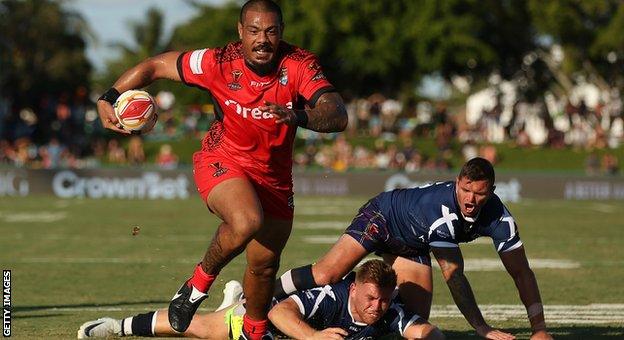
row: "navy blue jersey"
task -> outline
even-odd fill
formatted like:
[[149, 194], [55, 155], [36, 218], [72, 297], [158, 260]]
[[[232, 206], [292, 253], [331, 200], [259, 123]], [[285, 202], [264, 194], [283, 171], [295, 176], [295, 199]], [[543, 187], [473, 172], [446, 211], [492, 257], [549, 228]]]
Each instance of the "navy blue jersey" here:
[[372, 325], [367, 325], [354, 320], [349, 308], [349, 288], [355, 279], [355, 273], [351, 273], [338, 283], [325, 286], [297, 292], [290, 296], [297, 304], [307, 323], [315, 329], [320, 330], [332, 327], [338, 327], [345, 330], [350, 334], [344, 339], [374, 339], [386, 334], [398, 334], [402, 336], [406, 328], [421, 318], [416, 314], [406, 311], [397, 298], [393, 300], [388, 310], [379, 321]]
[[451, 181], [432, 184], [415, 188], [393, 190], [380, 194], [376, 198], [381, 214], [385, 217], [388, 232], [392, 238], [399, 239], [412, 248], [445, 247], [457, 247], [459, 242], [469, 242], [481, 236], [491, 237], [497, 252], [503, 252], [518, 248], [522, 245], [513, 217], [497, 195], [492, 195], [472, 222], [463, 217], [456, 196], [455, 182]]

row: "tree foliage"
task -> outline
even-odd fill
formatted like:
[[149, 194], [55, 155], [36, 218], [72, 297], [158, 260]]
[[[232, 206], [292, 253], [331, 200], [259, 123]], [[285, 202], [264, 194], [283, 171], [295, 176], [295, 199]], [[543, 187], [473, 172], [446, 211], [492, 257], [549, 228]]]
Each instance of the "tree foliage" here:
[[85, 54], [85, 32], [89, 32], [87, 24], [79, 14], [63, 8], [58, 1], [44, 0], [2, 0], [0, 4], [0, 89], [4, 97], [10, 99], [15, 108], [26, 107], [34, 108], [45, 94], [58, 95], [62, 93], [71, 94], [79, 87], [88, 87], [91, 68]]
[[[278, 0], [284, 12], [285, 40], [310, 50], [318, 55], [328, 77], [343, 92], [361, 96], [381, 91], [394, 96], [397, 92], [412, 93], [424, 75], [436, 74], [447, 80], [456, 75], [466, 76], [476, 83], [496, 72], [507, 78], [522, 76], [528, 79], [527, 86], [540, 90], [555, 79], [560, 83], [569, 83], [575, 74], [585, 74], [603, 84], [624, 84], [622, 76], [624, 68], [624, 2], [617, 0], [590, 1], [574, 0], [402, 0], [388, 1], [366, 0]], [[1, 0], [0, 5], [0, 88], [2, 95], [21, 105], [40, 98], [44, 93], [70, 92], [88, 84], [92, 70], [85, 56], [85, 32], [90, 32], [87, 25], [79, 15], [64, 8], [62, 0]], [[119, 57], [107, 62], [106, 71], [97, 78], [102, 89], [109, 86], [127, 69], [144, 59], [168, 50], [184, 50], [220, 46], [238, 38], [236, 26], [242, 1], [231, 2], [218, 6], [200, 4], [187, 0], [196, 7], [196, 16], [176, 28], [169, 39], [163, 33], [163, 14], [154, 8], [150, 10], [143, 21], [131, 23], [128, 28], [133, 34], [135, 44], [115, 43], [112, 47], [119, 51]], [[204, 103], [209, 99], [200, 91], [190, 91], [182, 86], [157, 83], [149, 90], [154, 92], [163, 88], [172, 89], [183, 103]], [[564, 63], [558, 66], [546, 57], [552, 44], [561, 45], [565, 55]]]
[[110, 46], [119, 52], [119, 57], [107, 61], [106, 71], [98, 80], [102, 88], [108, 88], [126, 70], [137, 64], [143, 60], [163, 52], [167, 49], [167, 43], [164, 39], [164, 20], [163, 15], [157, 8], [150, 8], [147, 12], [145, 21], [133, 22], [129, 22], [129, 28], [132, 33], [133, 39], [133, 43], [129, 44], [117, 41]]
[[[533, 23], [539, 33], [552, 39], [554, 43], [561, 44], [566, 55], [562, 66], [564, 73], [571, 75], [579, 73], [598, 79], [600, 83], [605, 83], [604, 78], [610, 82], [621, 83], [622, 70], [622, 60], [624, 56], [624, 38], [622, 34], [624, 27], [624, 2], [617, 0], [585, 1], [575, 0], [554, 0], [550, 1], [529, 0], [528, 6]], [[609, 61], [609, 53], [613, 53]]]
[[[448, 79], [456, 74], [480, 77], [498, 69], [505, 77], [514, 74], [519, 69], [522, 56], [534, 47], [532, 26], [526, 24], [529, 20], [527, 7], [523, 1], [431, 0], [381, 2], [374, 0], [281, 0], [280, 4], [283, 10], [285, 26], [285, 40], [310, 50], [318, 55], [327, 75], [337, 87], [361, 96], [375, 92], [395, 93], [403, 90], [412, 92], [424, 74], [439, 73]], [[178, 28], [172, 38], [170, 46], [177, 49], [185, 49], [220, 45], [237, 38], [236, 25], [240, 4], [230, 3], [222, 8], [209, 6], [201, 7], [197, 17]]]

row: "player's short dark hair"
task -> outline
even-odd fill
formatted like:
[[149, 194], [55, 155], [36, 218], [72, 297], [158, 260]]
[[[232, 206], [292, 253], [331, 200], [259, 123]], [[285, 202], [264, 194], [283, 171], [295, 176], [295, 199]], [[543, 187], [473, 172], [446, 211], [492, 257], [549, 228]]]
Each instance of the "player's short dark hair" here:
[[243, 19], [245, 15], [248, 10], [255, 10], [260, 12], [264, 12], [275, 13], [278, 17], [280, 24], [284, 23], [283, 22], [282, 12], [280, 6], [272, 0], [248, 0], [242, 7], [240, 13], [239, 19], [240, 23], [243, 23]]
[[369, 260], [360, 266], [356, 273], [356, 282], [361, 283], [372, 283], [382, 288], [392, 288], [396, 287], [397, 277], [395, 272], [392, 267], [383, 261], [374, 259], [376, 260]]
[[489, 185], [494, 185], [495, 181], [495, 174], [493, 166], [489, 161], [483, 158], [477, 157], [466, 162], [463, 166], [459, 174], [458, 178], [467, 178], [472, 181], [477, 181], [486, 180], [491, 184]]

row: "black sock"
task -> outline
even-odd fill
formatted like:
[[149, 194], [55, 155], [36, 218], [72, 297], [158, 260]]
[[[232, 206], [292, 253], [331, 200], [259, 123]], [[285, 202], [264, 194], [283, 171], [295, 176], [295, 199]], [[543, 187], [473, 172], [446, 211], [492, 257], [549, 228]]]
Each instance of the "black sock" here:
[[154, 336], [153, 329], [153, 323], [155, 323], [156, 317], [156, 312], [150, 312], [143, 314], [139, 314], [135, 316], [123, 319], [122, 320], [122, 335], [150, 336]]
[[312, 269], [312, 264], [286, 271], [277, 281], [275, 287], [274, 297], [280, 300], [285, 298], [296, 291], [309, 289], [317, 286], [314, 280]]

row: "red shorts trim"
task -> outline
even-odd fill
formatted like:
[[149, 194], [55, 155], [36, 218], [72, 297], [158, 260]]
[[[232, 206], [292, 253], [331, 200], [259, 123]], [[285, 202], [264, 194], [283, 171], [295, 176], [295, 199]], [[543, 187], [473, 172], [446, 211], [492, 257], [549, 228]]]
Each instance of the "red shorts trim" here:
[[263, 209], [264, 215], [283, 219], [293, 219], [294, 203], [292, 185], [285, 188], [278, 188], [268, 184], [266, 178], [260, 173], [253, 172], [254, 169], [250, 169], [242, 166], [236, 160], [217, 151], [198, 151], [193, 156], [193, 169], [194, 177], [198, 192], [203, 200], [206, 201], [209, 194], [215, 186], [228, 179], [235, 178], [245, 178], [253, 184]]

